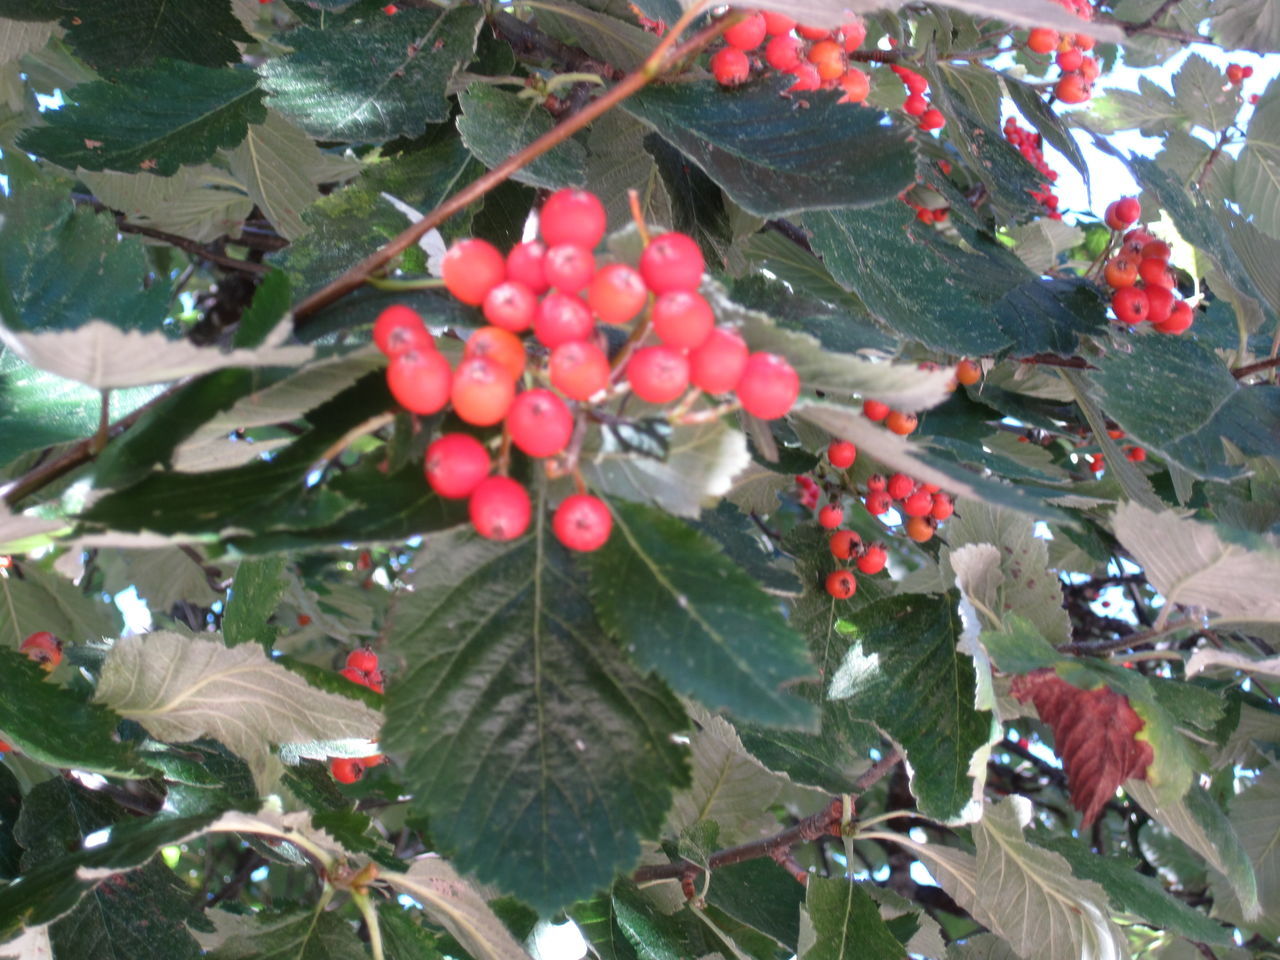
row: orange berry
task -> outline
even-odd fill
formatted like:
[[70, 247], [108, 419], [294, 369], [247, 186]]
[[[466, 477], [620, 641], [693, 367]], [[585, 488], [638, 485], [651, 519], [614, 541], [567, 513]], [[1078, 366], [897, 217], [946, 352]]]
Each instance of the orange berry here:
[[1127, 257], [1117, 256], [1107, 262], [1104, 272], [1104, 277], [1108, 285], [1116, 289], [1133, 286], [1138, 278], [1138, 268], [1136, 263]]
[[465, 422], [478, 426], [490, 426], [498, 423], [504, 418], [515, 397], [515, 385], [507, 370], [497, 361], [483, 355], [463, 359], [454, 373], [450, 394], [450, 398], [456, 414]]
[[891, 410], [885, 419], [885, 424], [888, 429], [896, 434], [903, 436], [909, 435], [917, 429], [918, 423], [917, 415], [913, 413], [907, 413], [895, 410]]
[[816, 42], [811, 48], [808, 54], [808, 59], [815, 67], [821, 79], [825, 81], [835, 80], [843, 75], [846, 67], [844, 53], [841, 45], [835, 41], [827, 39]]
[[523, 341], [512, 332], [496, 326], [487, 326], [475, 331], [467, 340], [464, 347], [464, 358], [483, 356], [492, 359], [505, 369], [513, 380], [518, 379], [524, 371], [526, 360], [526, 353]]
[[1055, 87], [1055, 95], [1061, 102], [1069, 104], [1076, 104], [1088, 101], [1092, 95], [1089, 83], [1081, 73], [1073, 72], [1062, 75]]
[[840, 86], [844, 93], [839, 102], [844, 103], [860, 103], [865, 101], [870, 91], [870, 80], [867, 74], [859, 68], [849, 67], [841, 77], [839, 81]]
[[905, 531], [910, 538], [919, 543], [927, 542], [933, 537], [936, 530], [936, 520], [931, 516], [917, 516], [908, 518], [904, 526]]
[[1047, 28], [1035, 28], [1028, 33], [1027, 46], [1032, 52], [1039, 54], [1048, 54], [1057, 48], [1059, 41], [1059, 35], [1057, 31]]
[[977, 363], [969, 359], [963, 359], [957, 364], [955, 375], [958, 382], [963, 385], [968, 386], [976, 384], [981, 378], [981, 369]]

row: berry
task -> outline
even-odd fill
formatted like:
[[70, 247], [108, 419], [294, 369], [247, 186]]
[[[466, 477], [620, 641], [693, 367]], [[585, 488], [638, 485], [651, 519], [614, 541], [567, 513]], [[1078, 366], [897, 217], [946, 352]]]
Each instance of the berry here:
[[866, 482], [867, 488], [869, 492], [885, 492], [887, 489], [887, 480], [883, 475], [878, 473], [870, 475]]
[[516, 245], [509, 251], [506, 262], [507, 279], [524, 284], [535, 296], [544, 293], [550, 288], [545, 276], [544, 261], [547, 248], [541, 241], [528, 241]]
[[791, 72], [796, 79], [794, 83], [789, 87], [787, 92], [807, 92], [820, 89], [822, 82], [817, 70], [811, 63], [801, 63]]
[[1146, 319], [1148, 312], [1148, 302], [1147, 293], [1143, 290], [1134, 286], [1117, 289], [1111, 298], [1111, 307], [1120, 321], [1132, 325], [1139, 324]]
[[469, 511], [471, 522], [480, 535], [491, 540], [508, 541], [520, 536], [527, 530], [531, 516], [531, 505], [528, 494], [522, 485], [508, 477], [500, 476], [491, 476], [482, 481], [476, 488], [469, 499]]
[[902, 473], [896, 473], [889, 478], [885, 489], [891, 498], [896, 501], [902, 501], [916, 489], [916, 481], [911, 477]]
[[904, 102], [902, 109], [910, 116], [920, 117], [925, 113], [928, 108], [928, 102], [921, 94], [911, 94]]
[[693, 385], [710, 394], [724, 394], [734, 390], [741, 378], [749, 357], [749, 350], [742, 338], [733, 329], [718, 327], [713, 329], [704, 342], [689, 354], [690, 379]]
[[523, 341], [513, 333], [496, 326], [488, 326], [475, 331], [468, 338], [464, 346], [464, 358], [481, 356], [486, 357], [498, 363], [514, 381], [522, 375], [527, 358]]
[[554, 514], [552, 528], [556, 536], [565, 547], [576, 551], [589, 552], [599, 549], [608, 540], [612, 527], [612, 516], [606, 504], [597, 497], [587, 494], [576, 494], [565, 499], [559, 506]]
[[685, 234], [672, 232], [653, 238], [640, 257], [639, 270], [650, 290], [657, 294], [680, 290], [695, 291], [700, 284], [705, 265], [701, 251], [695, 241]]
[[1097, 80], [1101, 73], [1101, 68], [1095, 58], [1086, 56], [1082, 58], [1079, 70], [1085, 81], [1090, 84]]
[[1147, 453], [1144, 448], [1133, 446], [1126, 449], [1126, 458], [1133, 462], [1144, 462], [1147, 457]]
[[379, 658], [376, 653], [368, 647], [362, 647], [349, 652], [346, 658], [345, 666], [365, 673], [371, 672], [378, 669]]
[[783, 34], [772, 37], [765, 48], [765, 61], [772, 68], [783, 73], [790, 73], [801, 65], [804, 46], [800, 40], [792, 36]]
[[492, 288], [486, 296], [482, 306], [484, 317], [494, 326], [516, 333], [523, 332], [531, 326], [538, 307], [537, 298], [532, 289], [523, 283], [515, 280], [508, 280]]
[[885, 420], [886, 427], [892, 432], [901, 436], [906, 436], [915, 431], [918, 425], [918, 419], [917, 414], [891, 410]]
[[62, 641], [48, 631], [40, 631], [28, 635], [20, 645], [19, 650], [33, 661], [39, 664], [47, 671], [52, 671], [60, 662], [62, 658]]
[[971, 386], [979, 382], [981, 378], [981, 368], [977, 363], [969, 359], [962, 359], [957, 365], [955, 371], [956, 380], [961, 384], [967, 386]]
[[1079, 70], [1084, 58], [1084, 53], [1077, 48], [1073, 47], [1059, 52], [1056, 57], [1056, 64], [1065, 72], [1070, 72]]
[[456, 242], [446, 253], [442, 261], [441, 268], [445, 287], [455, 298], [469, 305], [480, 306], [491, 289], [506, 279], [505, 261], [500, 252], [491, 244], [481, 239], [473, 238]]
[[902, 509], [904, 514], [909, 517], [922, 517], [930, 514], [933, 508], [934, 498], [928, 491], [921, 489], [914, 492], [904, 499]]
[[844, 519], [844, 510], [839, 504], [828, 504], [819, 512], [818, 519], [819, 525], [828, 530], [833, 530], [840, 526]]
[[840, 530], [833, 533], [829, 541], [829, 547], [832, 554], [836, 559], [849, 560], [861, 546], [861, 538], [856, 532], [848, 530]]
[[1145, 290], [1148, 303], [1147, 320], [1157, 326], [1169, 318], [1175, 299], [1172, 291], [1160, 286], [1147, 286]]
[[663, 404], [676, 399], [688, 388], [690, 376], [690, 362], [679, 349], [666, 346], [652, 346], [637, 350], [628, 361], [626, 374], [633, 391], [640, 399], [653, 404]]
[[840, 440], [830, 442], [827, 451], [828, 459], [832, 466], [838, 469], [847, 469], [852, 466], [856, 459], [857, 451], [855, 444], [849, 441]]
[[463, 359], [454, 373], [450, 396], [454, 411], [464, 422], [478, 426], [490, 426], [502, 421], [515, 398], [515, 385], [507, 370], [498, 362], [487, 357], [477, 356]]
[[588, 339], [594, 329], [594, 320], [590, 309], [581, 298], [558, 292], [552, 292], [545, 296], [539, 305], [533, 324], [534, 336], [546, 346], [553, 349], [564, 343]]
[[919, 543], [925, 543], [933, 537], [936, 529], [936, 522], [930, 516], [910, 517], [904, 525], [904, 530], [911, 539]]
[[433, 339], [426, 329], [423, 319], [417, 312], [406, 306], [399, 304], [395, 304], [383, 310], [376, 319], [373, 328], [373, 339], [380, 351], [389, 356], [394, 356], [411, 349], [430, 349], [434, 347]]
[[689, 350], [696, 349], [707, 339], [715, 325], [715, 316], [710, 304], [699, 294], [693, 291], [672, 291], [661, 295], [654, 303], [651, 314], [654, 333], [668, 346]]
[[892, 506], [892, 502], [887, 492], [877, 491], [869, 491], [865, 499], [864, 503], [868, 512], [875, 516], [880, 516], [888, 512]]
[[877, 422], [882, 421], [886, 418], [890, 411], [888, 405], [876, 400], [864, 399], [863, 404], [863, 414], [870, 420]]
[[920, 117], [918, 126], [925, 131], [940, 129], [945, 126], [946, 121], [945, 117], [940, 111], [935, 108], [928, 108]]
[[1172, 289], [1174, 282], [1172, 275], [1168, 269], [1167, 260], [1149, 256], [1141, 260], [1138, 266], [1138, 276], [1149, 286], [1157, 286]]
[[341, 676], [358, 685], [363, 686], [369, 686], [369, 677], [366, 671], [361, 670], [348, 666], [339, 671]]
[[800, 393], [800, 378], [785, 358], [776, 354], [760, 352], [750, 355], [736, 389], [738, 399], [746, 412], [763, 420], [777, 419], [789, 412]]
[[1126, 257], [1119, 256], [1113, 258], [1107, 262], [1104, 272], [1105, 281], [1113, 288], [1131, 287], [1136, 283], [1138, 276], [1138, 267], [1134, 261]]
[[839, 84], [843, 92], [840, 103], [860, 103], [866, 100], [870, 91], [870, 77], [860, 69], [855, 67], [849, 67], [840, 79]]
[[1091, 93], [1089, 83], [1081, 73], [1074, 72], [1063, 75], [1056, 84], [1054, 92], [1058, 100], [1070, 104], [1082, 103], [1090, 99]]
[[930, 514], [935, 520], [943, 521], [949, 518], [954, 512], [954, 504], [949, 495], [944, 493], [934, 493]]
[[353, 758], [335, 758], [330, 761], [330, 772], [334, 779], [340, 783], [347, 784], [355, 783], [363, 777], [365, 770], [365, 765], [361, 759]]
[[611, 371], [608, 357], [600, 347], [591, 341], [574, 341], [557, 346], [551, 353], [549, 364], [549, 374], [552, 385], [567, 397], [583, 402], [609, 385]]
[[1240, 85], [1245, 77], [1244, 72], [1244, 68], [1238, 64], [1232, 63], [1227, 66], [1226, 71], [1226, 75], [1228, 80], [1231, 85]]
[[435, 349], [423, 350], [412, 349], [392, 358], [387, 369], [387, 381], [390, 392], [399, 404], [410, 412], [422, 415], [430, 415], [438, 412], [446, 406], [449, 401], [452, 373], [448, 360]]
[[837, 570], [828, 575], [825, 582], [825, 589], [833, 597], [837, 599], [849, 599], [856, 593], [857, 587], [856, 577], [849, 570]]
[[297, 625], [300, 627], [305, 627], [311, 624], [312, 620], [311, 616], [306, 614], [299, 614], [296, 618]]
[[625, 264], [611, 264], [602, 268], [591, 281], [588, 293], [588, 304], [599, 320], [604, 323], [617, 325], [629, 322], [643, 309], [648, 299], [648, 292], [643, 279], [637, 271]]
[[887, 551], [882, 544], [877, 543], [868, 546], [862, 555], [855, 561], [860, 572], [869, 575], [873, 575], [883, 570], [887, 562]]
[[575, 294], [585, 289], [595, 275], [595, 262], [593, 254], [588, 249], [572, 244], [558, 244], [547, 249], [543, 264], [545, 276], [551, 287], [563, 293]]
[[827, 39], [814, 43], [807, 54], [808, 61], [813, 64], [820, 78], [825, 81], [831, 81], [837, 79], [845, 72], [846, 64], [842, 45], [833, 40]]
[[1180, 300], [1173, 304], [1169, 317], [1163, 322], [1154, 327], [1160, 333], [1177, 335], [1183, 333], [1192, 326], [1194, 315], [1190, 305]]
[[563, 244], [574, 244], [590, 251], [596, 248], [605, 234], [607, 223], [606, 212], [600, 200], [591, 193], [580, 189], [566, 188], [554, 192], [544, 204], [539, 215], [539, 234], [548, 247]]
[[767, 32], [767, 25], [764, 15], [756, 11], [727, 29], [723, 34], [724, 41], [731, 47], [743, 51], [754, 50], [762, 43]]
[[771, 36], [785, 35], [791, 32], [796, 26], [796, 21], [781, 13], [769, 11], [762, 11], [767, 33]]
[[1163, 261], [1167, 264], [1172, 254], [1170, 246], [1165, 242], [1152, 238], [1148, 237], [1141, 247], [1141, 259], [1145, 259], [1152, 258]]
[[506, 419], [506, 426], [512, 441], [521, 451], [532, 457], [548, 457], [563, 451], [568, 445], [574, 430], [574, 418], [562, 399], [549, 390], [539, 388], [522, 392], [512, 403]]
[[1048, 54], [1057, 48], [1059, 41], [1059, 35], [1057, 31], [1046, 28], [1035, 28], [1028, 33], [1027, 46], [1032, 52], [1039, 54]]
[[1134, 197], [1125, 197], [1115, 202], [1114, 206], [1117, 219], [1127, 227], [1135, 222], [1141, 217], [1141, 206], [1139, 200]]
[[843, 45], [846, 52], [852, 52], [858, 49], [866, 39], [867, 29], [865, 22], [859, 17], [856, 16], [842, 24], [841, 31], [843, 35]]
[[489, 473], [491, 465], [489, 453], [481, 442], [468, 434], [455, 433], [441, 436], [427, 448], [424, 468], [426, 479], [433, 490], [442, 497], [453, 499], [467, 498]]

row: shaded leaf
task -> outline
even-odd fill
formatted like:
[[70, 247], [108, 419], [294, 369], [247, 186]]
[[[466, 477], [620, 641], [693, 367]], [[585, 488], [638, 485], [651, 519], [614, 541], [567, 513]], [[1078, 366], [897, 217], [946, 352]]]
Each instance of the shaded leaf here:
[[800, 960], [844, 960], [856, 950], [856, 956], [869, 960], [906, 960], [906, 950], [882, 920], [877, 902], [856, 882], [837, 877], [823, 878], [815, 876], [809, 879], [805, 904], [805, 914], [811, 927], [811, 940], [807, 943], [803, 925], [799, 953]]
[[1224, 9], [1215, 11], [1211, 23], [1211, 31], [1227, 49], [1244, 49], [1266, 52], [1280, 50], [1280, 12], [1270, 0], [1237, 0]]
[[145, 172], [131, 172], [77, 170], [76, 175], [102, 203], [126, 216], [129, 222], [204, 242], [226, 235], [237, 235], [255, 202], [244, 193], [241, 185], [224, 171], [210, 164], [182, 166], [172, 177], [157, 177]]
[[211, 960], [334, 960], [356, 960], [367, 955], [351, 924], [331, 912], [302, 910], [283, 912], [262, 912], [244, 916], [214, 910], [209, 914], [217, 929], [218, 946], [206, 954]]
[[22, 576], [0, 575], [0, 643], [15, 650], [28, 635], [39, 630], [48, 630], [64, 641], [72, 643], [96, 642], [117, 633], [121, 624], [120, 612], [100, 597], [86, 594], [68, 580], [33, 563], [21, 566]]
[[227, 599], [221, 624], [225, 642], [229, 648], [244, 643], [258, 643], [270, 652], [278, 630], [268, 622], [275, 612], [286, 585], [283, 575], [285, 563], [284, 556], [275, 555], [258, 559], [246, 559], [239, 564]]
[[1255, 919], [1241, 909], [1239, 902], [1229, 889], [1223, 892], [1229, 895], [1215, 897], [1215, 913], [1269, 938], [1280, 936], [1280, 768], [1273, 764], [1265, 768], [1253, 784], [1229, 800], [1229, 819], [1250, 859], [1256, 876], [1260, 913]]
[[147, 66], [163, 58], [185, 61], [210, 67], [239, 62], [242, 57], [236, 44], [253, 41], [233, 15], [228, 0], [211, 0], [193, 5], [172, 3], [167, 0], [119, 0], [108, 7], [92, 2], [59, 1], [56, 5], [63, 12], [62, 23], [67, 29], [66, 40], [79, 57], [109, 78], [128, 69]]
[[[473, 155], [492, 170], [554, 126], [555, 122], [538, 101], [520, 97], [483, 83], [474, 83], [458, 97], [463, 114], [457, 120], [458, 133]], [[584, 183], [586, 178], [586, 151], [578, 141], [568, 140], [555, 146], [512, 174], [512, 179], [532, 186], [552, 189]]]
[[1273, 238], [1280, 238], [1280, 203], [1276, 197], [1277, 186], [1280, 182], [1280, 85], [1273, 79], [1262, 96], [1249, 123], [1244, 147], [1237, 160], [1233, 180], [1235, 196], [1246, 216], [1251, 214], [1256, 227]]

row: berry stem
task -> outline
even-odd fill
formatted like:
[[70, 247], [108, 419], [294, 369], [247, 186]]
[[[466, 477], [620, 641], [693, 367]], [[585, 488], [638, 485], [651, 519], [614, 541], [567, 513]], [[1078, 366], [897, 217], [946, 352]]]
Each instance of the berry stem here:
[[376, 289], [391, 291], [411, 291], [444, 287], [444, 281], [440, 278], [431, 277], [415, 279], [406, 279], [369, 276], [365, 282]]
[[352, 899], [362, 915], [369, 937], [369, 945], [373, 960], [384, 960], [384, 954], [379, 919], [374, 906], [368, 894], [355, 891], [352, 895]]
[[639, 193], [635, 188], [629, 188], [628, 193], [628, 198], [631, 214], [644, 248], [649, 247], [650, 237], [643, 214]]
[[730, 413], [737, 411], [741, 405], [735, 400], [717, 406], [683, 414], [677, 418], [674, 413], [668, 416], [671, 422], [678, 425], [696, 425], [713, 422]]

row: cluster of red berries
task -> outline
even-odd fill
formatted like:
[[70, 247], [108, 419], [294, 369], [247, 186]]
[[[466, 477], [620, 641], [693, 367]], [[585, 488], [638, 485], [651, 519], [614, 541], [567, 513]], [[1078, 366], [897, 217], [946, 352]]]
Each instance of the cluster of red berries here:
[[1051, 219], [1061, 219], [1061, 214], [1058, 209], [1059, 199], [1053, 192], [1053, 186], [1059, 175], [1047, 164], [1043, 152], [1043, 140], [1041, 135], [1020, 126], [1015, 118], [1011, 117], [1004, 122], [1003, 133], [1007, 141], [1020, 151], [1023, 157], [1035, 167], [1046, 179], [1040, 190], [1030, 192], [1032, 197], [1043, 206]]
[[923, 130], [936, 130], [945, 126], [946, 120], [943, 114], [937, 109], [931, 106], [927, 98], [928, 90], [928, 80], [921, 74], [899, 64], [890, 64], [890, 69], [896, 74], [906, 87], [908, 94], [902, 108], [908, 115], [918, 118], [918, 126]]
[[[1124, 448], [1126, 459], [1137, 464], [1143, 462], [1147, 459], [1147, 450], [1135, 445], [1130, 445]], [[1104, 455], [1100, 453], [1085, 454], [1084, 458], [1091, 472], [1096, 474], [1105, 469]], [[1122, 440], [1125, 436], [1124, 431], [1118, 428], [1108, 428], [1107, 433], [1112, 440]]]
[[1149, 321], [1158, 332], [1175, 335], [1185, 333], [1191, 326], [1195, 317], [1190, 305], [1178, 297], [1173, 276], [1169, 269], [1170, 247], [1141, 228], [1128, 229], [1140, 219], [1141, 209], [1138, 200], [1130, 197], [1113, 202], [1106, 210], [1105, 222], [1117, 234], [1124, 231], [1119, 252], [1106, 263], [1103, 274], [1106, 282], [1113, 290], [1110, 306], [1119, 322], [1134, 326]]
[[863, 399], [863, 413], [866, 418], [874, 422], [882, 422], [892, 432], [901, 436], [905, 436], [914, 432], [918, 426], [918, 418], [916, 414], [891, 409], [888, 405], [880, 401], [871, 399]]
[[1226, 71], [1226, 75], [1229, 83], [1233, 86], [1240, 86], [1244, 80], [1252, 77], [1255, 69], [1251, 66], [1244, 66], [1233, 63], [1227, 66]]
[[[873, 575], [883, 571], [887, 561], [887, 551], [883, 543], [864, 544], [860, 535], [852, 530], [840, 529], [844, 521], [844, 509], [836, 498], [818, 512], [818, 522], [824, 528], [832, 532], [828, 542], [832, 556], [843, 563], [853, 563], [864, 575]], [[838, 599], [850, 599], [857, 591], [857, 580], [852, 570], [843, 566], [826, 576], [825, 587], [830, 595]], [[853, 466], [857, 453], [856, 446], [848, 440], [832, 440], [827, 449], [828, 462], [837, 470], [846, 470]]]
[[[376, 653], [367, 647], [362, 647], [348, 653], [344, 667], [340, 672], [342, 676], [359, 685], [367, 687], [378, 693], [384, 693], [384, 679]], [[331, 759], [329, 764], [331, 775], [340, 783], [349, 784], [360, 780], [368, 768], [381, 764], [386, 759], [381, 753], [362, 758], [339, 757]]]
[[[62, 641], [49, 631], [39, 631], [26, 637], [19, 646], [19, 651], [38, 664], [46, 671], [53, 671], [62, 660]], [[13, 748], [7, 741], [0, 739], [0, 753], [9, 753]]]
[[849, 64], [848, 55], [860, 47], [866, 36], [866, 26], [860, 18], [851, 18], [835, 31], [801, 25], [784, 14], [768, 11], [752, 11], [727, 29], [723, 36], [726, 45], [712, 55], [709, 66], [716, 80], [723, 86], [734, 87], [748, 81], [753, 68], [762, 69], [761, 61], [747, 55], [762, 48], [763, 64], [779, 72], [795, 78], [790, 92], [803, 92], [821, 89], [841, 89], [841, 103], [861, 103], [867, 98], [870, 88], [870, 78], [863, 70]]
[[[539, 214], [540, 239], [515, 245], [506, 256], [482, 239], [466, 239], [450, 247], [442, 261], [443, 285], [459, 301], [481, 309], [489, 324], [468, 336], [457, 369], [437, 349], [419, 314], [402, 305], [387, 308], [374, 323], [374, 341], [390, 357], [386, 380], [397, 401], [414, 414], [432, 415], [450, 406], [458, 419], [479, 428], [502, 425], [503, 464], [508, 443], [537, 460], [566, 456], [576, 432], [586, 427], [581, 405], [601, 402], [628, 390], [644, 402], [662, 406], [685, 396], [691, 388], [713, 395], [733, 394], [744, 411], [765, 421], [785, 416], [799, 396], [800, 378], [783, 356], [751, 351], [733, 328], [717, 326], [713, 308], [698, 292], [705, 264], [697, 243], [684, 233], [667, 232], [648, 241], [636, 267], [617, 262], [598, 267], [593, 251], [606, 234], [606, 213], [599, 199], [586, 191], [565, 188], [549, 196]], [[427, 482], [443, 498], [468, 499], [471, 521], [482, 537], [508, 541], [524, 534], [532, 517], [527, 490], [501, 470], [493, 476], [488, 445], [467, 432], [441, 435], [426, 451]], [[600, 548], [611, 533], [612, 517], [602, 500], [582, 492], [565, 499], [556, 510], [552, 529], [566, 547], [584, 552]], [[597, 324], [621, 325], [642, 318], [627, 348], [612, 363]], [[644, 346], [650, 333], [659, 342]]]
[[[1095, 39], [1085, 34], [1063, 34], [1048, 28], [1037, 28], [1030, 31], [1027, 40], [1027, 48], [1038, 54], [1056, 53], [1055, 62], [1062, 72], [1053, 91], [1058, 100], [1071, 104], [1086, 102], [1091, 98], [1093, 84], [1100, 74], [1100, 66], [1095, 58], [1086, 54], [1095, 47]], [[1056, 0], [1060, 5], [1083, 19], [1092, 19], [1095, 10], [1087, 0]]]
[[923, 483], [903, 473], [896, 473], [887, 479], [878, 473], [868, 478], [864, 506], [873, 516], [882, 517], [897, 503], [899, 513], [904, 517], [903, 530], [914, 542], [925, 543], [933, 537], [939, 524], [949, 518], [954, 513], [954, 503], [950, 495], [941, 491], [939, 485]]

